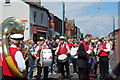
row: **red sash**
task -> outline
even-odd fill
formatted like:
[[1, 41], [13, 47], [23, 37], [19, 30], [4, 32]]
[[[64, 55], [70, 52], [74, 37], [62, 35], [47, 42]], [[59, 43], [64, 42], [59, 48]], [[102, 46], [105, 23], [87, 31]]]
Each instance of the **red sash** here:
[[[88, 51], [89, 46], [87, 46], [85, 41], [80, 42], [83, 44], [85, 51]], [[87, 52], [86, 55], [87, 59], [89, 56]]]
[[66, 54], [68, 50], [67, 51], [66, 45], [66, 43], [63, 48], [62, 45], [59, 45], [60, 56], [62, 54]]

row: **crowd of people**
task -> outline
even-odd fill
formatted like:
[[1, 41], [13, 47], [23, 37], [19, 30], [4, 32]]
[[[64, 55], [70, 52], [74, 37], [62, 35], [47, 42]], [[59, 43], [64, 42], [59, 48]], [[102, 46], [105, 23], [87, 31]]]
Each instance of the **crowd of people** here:
[[[115, 53], [114, 55], [115, 47], [115, 41], [113, 41], [109, 38], [108, 37], [106, 41], [104, 37], [103, 37], [96, 39], [93, 40], [91, 34], [88, 34], [83, 38], [79, 40], [70, 39], [66, 40], [67, 39], [63, 36], [62, 36], [58, 39], [52, 39], [48, 40], [43, 37], [40, 37], [38, 42], [36, 44], [33, 40], [29, 39], [26, 41], [24, 41], [22, 40], [23, 36], [12, 34], [10, 37], [10, 54], [12, 54], [12, 57], [19, 70], [22, 72], [27, 71], [27, 78], [31, 78], [29, 79], [35, 78], [38, 80], [40, 80], [42, 77], [42, 70], [44, 75], [44, 80], [47, 80], [49, 75], [60, 73], [61, 74], [60, 78], [62, 79], [66, 78], [70, 79], [71, 75], [69, 67], [70, 63], [74, 64], [73, 65], [73, 72], [74, 74], [78, 74], [79, 80], [89, 80], [89, 78], [97, 75], [100, 74], [100, 79], [104, 79], [108, 78], [108, 76], [112, 71], [111, 72], [110, 68], [109, 59], [111, 55], [113, 60], [114, 57], [115, 59]], [[40, 56], [42, 49], [51, 49], [52, 55], [52, 62], [51, 66], [48, 66], [42, 67], [40, 63]], [[22, 79], [16, 77], [11, 71], [8, 66], [4, 57], [3, 58], [3, 79], [1, 80], [26, 80], [26, 78]], [[37, 74], [36, 76], [32, 76], [34, 75], [35, 67], [37, 67]], [[56, 72], [55, 67], [57, 67], [57, 71]], [[19, 36], [19, 40], [18, 37], [18, 36]], [[62, 59], [61, 57], [62, 54]]]

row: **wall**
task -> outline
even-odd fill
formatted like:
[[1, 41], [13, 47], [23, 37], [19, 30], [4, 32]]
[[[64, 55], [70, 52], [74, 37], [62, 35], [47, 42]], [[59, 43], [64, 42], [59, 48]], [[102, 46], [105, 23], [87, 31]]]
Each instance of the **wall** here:
[[54, 30], [59, 33], [61, 34], [62, 32], [62, 20], [60, 19], [56, 16], [54, 16], [54, 23], [55, 27]]
[[25, 40], [28, 39], [29, 35], [30, 36], [29, 28], [30, 30], [29, 25], [30, 27], [29, 18], [29, 5], [20, 0], [9, 0], [12, 2], [8, 5], [6, 5], [3, 1], [2, 4], [2, 19], [1, 17], [2, 21], [7, 18], [10, 17], [17, 17], [17, 18], [22, 20], [26, 20], [28, 21], [24, 22], [25, 26], [24, 37]]
[[0, 36], [1, 38], [1, 34], [2, 26], [1, 28], [2, 18], [2, 4], [1, 0], [0, 1]]
[[117, 37], [116, 48], [116, 53], [117, 63], [119, 63], [120, 61], [120, 29]]

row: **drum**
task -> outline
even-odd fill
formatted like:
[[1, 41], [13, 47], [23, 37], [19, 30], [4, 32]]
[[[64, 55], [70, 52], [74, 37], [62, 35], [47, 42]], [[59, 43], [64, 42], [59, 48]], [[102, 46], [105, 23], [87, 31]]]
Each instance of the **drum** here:
[[58, 60], [63, 63], [67, 61], [68, 59], [68, 58], [66, 54], [62, 54], [58, 56]]
[[52, 58], [52, 53], [51, 49], [42, 49], [40, 55], [40, 63], [41, 67], [51, 66], [52, 65], [52, 61], [53, 57]]

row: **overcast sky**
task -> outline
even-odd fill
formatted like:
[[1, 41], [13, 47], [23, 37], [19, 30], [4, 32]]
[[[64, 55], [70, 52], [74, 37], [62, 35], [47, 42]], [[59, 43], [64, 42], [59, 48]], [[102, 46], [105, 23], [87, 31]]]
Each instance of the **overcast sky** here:
[[[69, 19], [74, 19], [75, 21], [75, 25], [80, 28], [82, 33], [84, 33], [84, 35], [88, 33], [92, 34], [94, 38], [95, 37], [106, 36], [111, 32], [113, 31], [113, 19], [112, 15], [113, 16], [115, 17], [115, 21], [116, 29], [118, 28], [118, 23], [117, 25], [118, 17], [118, 2], [65, 2], [65, 7], [66, 5], [65, 12], [65, 16]], [[42, 6], [46, 7], [49, 11], [53, 13], [57, 16], [62, 19], [62, 2], [42, 2]]]

